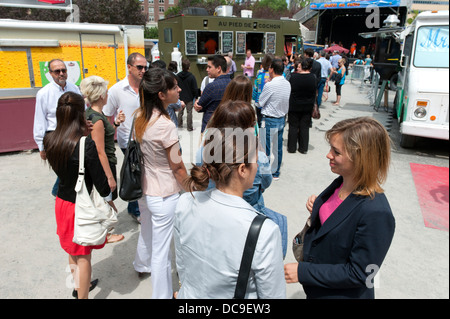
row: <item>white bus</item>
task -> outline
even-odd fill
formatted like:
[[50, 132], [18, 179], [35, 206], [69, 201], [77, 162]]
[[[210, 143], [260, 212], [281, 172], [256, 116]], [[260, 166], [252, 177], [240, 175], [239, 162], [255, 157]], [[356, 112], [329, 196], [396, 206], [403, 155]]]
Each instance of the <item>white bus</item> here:
[[415, 146], [416, 137], [422, 137], [449, 140], [449, 11], [427, 11], [419, 14], [413, 23], [400, 34], [400, 38], [403, 42], [400, 63], [401, 70], [399, 73], [397, 85], [398, 89], [394, 104], [400, 126], [401, 140], [401, 146], [406, 148]]

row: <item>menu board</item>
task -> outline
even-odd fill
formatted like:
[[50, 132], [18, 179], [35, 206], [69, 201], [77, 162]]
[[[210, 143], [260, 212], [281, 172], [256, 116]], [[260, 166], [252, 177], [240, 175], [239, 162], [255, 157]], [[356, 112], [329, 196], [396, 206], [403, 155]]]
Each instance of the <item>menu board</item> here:
[[245, 54], [246, 52], [246, 32], [236, 32], [236, 54]]
[[222, 34], [222, 52], [223, 54], [227, 54], [229, 52], [233, 52], [233, 32], [231, 31], [223, 31]]
[[275, 54], [276, 46], [276, 33], [268, 32], [266, 34], [266, 54], [270, 53]]
[[186, 30], [185, 33], [185, 39], [186, 51], [186, 55], [197, 55], [197, 31], [193, 30]]

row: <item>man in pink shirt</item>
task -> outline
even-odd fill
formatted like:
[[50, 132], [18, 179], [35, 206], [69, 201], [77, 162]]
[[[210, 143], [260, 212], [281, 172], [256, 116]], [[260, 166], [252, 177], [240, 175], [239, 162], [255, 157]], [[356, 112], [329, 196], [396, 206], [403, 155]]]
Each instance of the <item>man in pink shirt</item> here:
[[255, 58], [252, 55], [252, 53], [250, 49], [247, 49], [246, 54], [245, 64], [241, 65], [244, 71], [243, 70], [244, 75], [248, 76], [251, 79], [254, 75]]

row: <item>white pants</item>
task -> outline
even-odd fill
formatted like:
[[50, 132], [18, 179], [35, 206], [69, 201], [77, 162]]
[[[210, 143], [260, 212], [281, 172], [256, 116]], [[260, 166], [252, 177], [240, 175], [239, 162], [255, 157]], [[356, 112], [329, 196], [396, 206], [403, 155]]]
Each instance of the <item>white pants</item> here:
[[141, 220], [141, 229], [138, 241], [135, 259], [133, 263], [134, 267], [137, 272], [151, 272], [151, 276], [153, 292], [152, 299], [171, 299], [173, 295], [171, 268], [171, 243], [173, 232], [174, 213], [179, 196], [179, 193], [166, 197], [144, 196], [138, 201], [139, 205]]

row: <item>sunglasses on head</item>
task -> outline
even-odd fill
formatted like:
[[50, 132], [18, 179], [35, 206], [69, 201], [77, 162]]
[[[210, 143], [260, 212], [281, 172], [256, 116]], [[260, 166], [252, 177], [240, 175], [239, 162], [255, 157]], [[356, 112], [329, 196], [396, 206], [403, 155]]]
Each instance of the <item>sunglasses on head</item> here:
[[133, 67], [135, 67], [140, 71], [142, 71], [144, 69], [146, 72], [148, 69], [148, 67], [146, 66], [140, 65], [136, 65]]
[[59, 69], [55, 70], [51, 70], [50, 72], [55, 73], [59, 73], [57, 74], [61, 73], [65, 74], [67, 71], [67, 69]]

